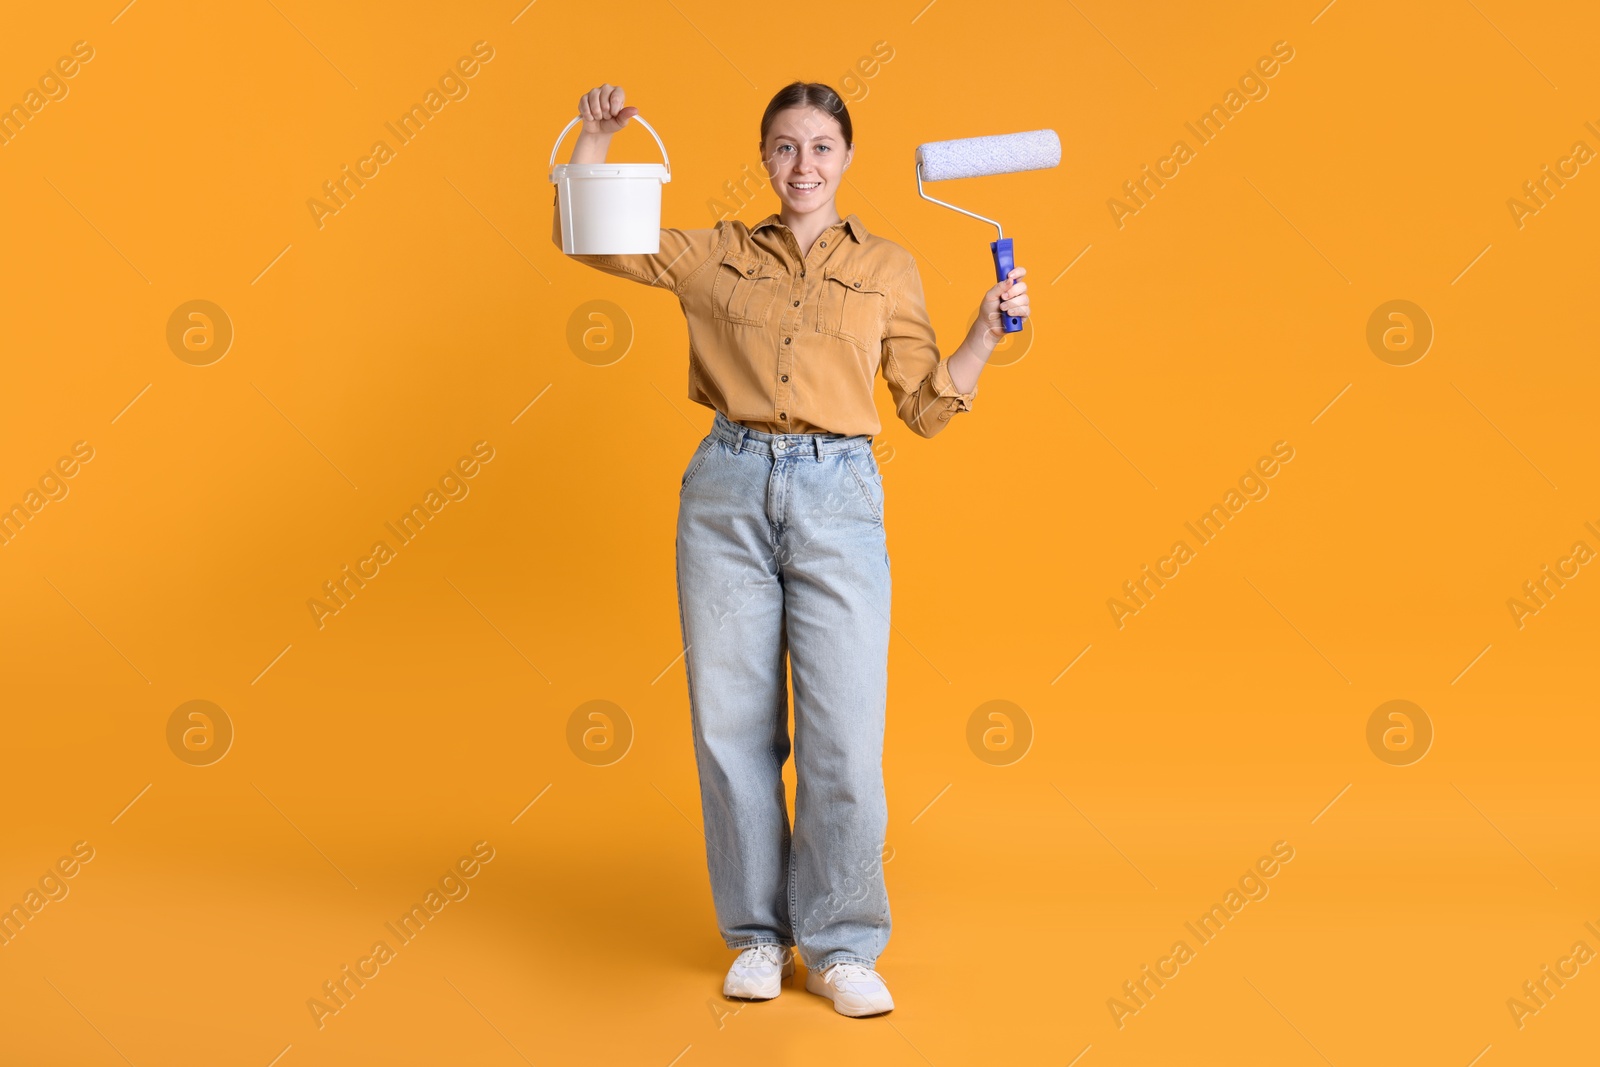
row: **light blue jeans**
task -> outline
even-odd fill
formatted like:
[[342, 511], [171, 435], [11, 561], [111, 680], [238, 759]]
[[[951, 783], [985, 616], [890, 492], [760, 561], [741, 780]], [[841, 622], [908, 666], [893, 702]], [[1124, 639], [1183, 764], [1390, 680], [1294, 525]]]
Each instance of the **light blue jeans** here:
[[[676, 538], [677, 585], [710, 878], [719, 930], [728, 948], [796, 944], [805, 966], [817, 971], [845, 959], [873, 966], [889, 939], [891, 924], [881, 859], [888, 817], [882, 771], [891, 590], [880, 475], [868, 435], [761, 433], [718, 414], [683, 471]], [[792, 672], [797, 805], [792, 836], [781, 770], [790, 753], [785, 657]]]

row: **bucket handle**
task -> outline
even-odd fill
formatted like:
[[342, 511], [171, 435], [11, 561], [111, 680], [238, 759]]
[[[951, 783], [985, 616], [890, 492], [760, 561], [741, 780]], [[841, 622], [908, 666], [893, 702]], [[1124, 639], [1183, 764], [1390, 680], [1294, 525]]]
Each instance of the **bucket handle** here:
[[[642, 124], [656, 141], [662, 153], [667, 175], [664, 181], [671, 181], [670, 161], [663, 143], [652, 127], [640, 116], [635, 114], [630, 121], [636, 121]], [[555, 163], [556, 155], [563, 140], [572, 127], [582, 121], [582, 116], [577, 116], [572, 119], [563, 130], [552, 150], [550, 161], [552, 176], [550, 180], [554, 181], [553, 170]]]

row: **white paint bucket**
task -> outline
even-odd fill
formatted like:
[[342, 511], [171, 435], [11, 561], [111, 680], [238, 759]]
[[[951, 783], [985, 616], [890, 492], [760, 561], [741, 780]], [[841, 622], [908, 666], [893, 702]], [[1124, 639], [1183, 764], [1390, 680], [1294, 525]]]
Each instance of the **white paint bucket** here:
[[652, 127], [636, 114], [631, 120], [643, 124], [661, 149], [664, 163], [577, 163], [555, 164], [556, 153], [569, 130], [583, 120], [576, 116], [562, 132], [551, 153], [551, 181], [557, 186], [563, 253], [573, 254], [659, 253], [662, 184], [671, 180], [670, 165], [663, 143]]

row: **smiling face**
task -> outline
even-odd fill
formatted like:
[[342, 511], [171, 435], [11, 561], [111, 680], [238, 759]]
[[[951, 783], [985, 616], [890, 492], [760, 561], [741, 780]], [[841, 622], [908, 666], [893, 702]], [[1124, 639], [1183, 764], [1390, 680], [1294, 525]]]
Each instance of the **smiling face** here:
[[844, 170], [853, 155], [853, 147], [846, 147], [839, 122], [819, 107], [785, 109], [774, 117], [762, 148], [767, 173], [788, 214], [806, 214], [819, 210], [829, 217], [835, 216], [834, 199]]

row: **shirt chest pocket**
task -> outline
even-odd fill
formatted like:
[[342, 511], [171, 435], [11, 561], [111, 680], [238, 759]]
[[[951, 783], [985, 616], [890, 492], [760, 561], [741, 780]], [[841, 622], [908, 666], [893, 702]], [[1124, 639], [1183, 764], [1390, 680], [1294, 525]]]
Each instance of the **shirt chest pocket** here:
[[889, 296], [886, 286], [876, 279], [846, 267], [825, 268], [815, 331], [848, 340], [869, 357], [878, 354], [883, 331]]
[[712, 290], [712, 315], [716, 320], [751, 326], [765, 326], [785, 276], [778, 265], [757, 255], [728, 250], [718, 267]]

